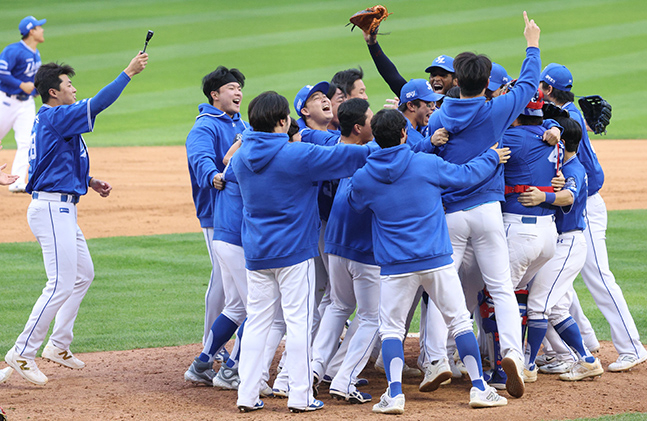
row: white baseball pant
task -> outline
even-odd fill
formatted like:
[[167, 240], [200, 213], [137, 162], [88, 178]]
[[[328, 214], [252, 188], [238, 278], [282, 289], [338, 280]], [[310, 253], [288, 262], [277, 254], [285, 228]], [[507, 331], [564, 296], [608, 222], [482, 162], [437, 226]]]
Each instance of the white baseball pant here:
[[209, 283], [205, 295], [205, 308], [204, 329], [202, 341], [204, 346], [210, 333], [213, 323], [223, 310], [225, 302], [221, 270], [218, 260], [213, 247], [213, 227], [202, 228], [203, 233], [207, 247], [212, 267]]

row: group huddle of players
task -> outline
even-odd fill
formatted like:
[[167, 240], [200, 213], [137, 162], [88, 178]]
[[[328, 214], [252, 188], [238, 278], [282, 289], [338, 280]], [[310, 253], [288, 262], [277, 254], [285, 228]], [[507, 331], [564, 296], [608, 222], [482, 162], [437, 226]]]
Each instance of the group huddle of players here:
[[[372, 396], [357, 389], [367, 382], [358, 376], [373, 357], [377, 369], [385, 372], [389, 387], [372, 409], [374, 413], [404, 413], [403, 376], [423, 376], [419, 389], [427, 393], [467, 373], [471, 381], [470, 407], [504, 406], [507, 402], [498, 389], [520, 399], [527, 383], [537, 382], [538, 372], [557, 374], [562, 381], [577, 381], [604, 373], [598, 357], [599, 344], [573, 289], [573, 280], [580, 273], [611, 328], [613, 341], [620, 357], [607, 370], [623, 372], [646, 360], [647, 356], [621, 291], [609, 269], [605, 243], [606, 209], [599, 192], [605, 178], [587, 134], [587, 125], [573, 102], [573, 78], [567, 67], [553, 62], [541, 69], [538, 26], [524, 14], [527, 49], [519, 77], [513, 81], [503, 67], [481, 55], [462, 53], [454, 58], [441, 54], [425, 71], [430, 78], [405, 80], [387, 57], [371, 31], [363, 34], [378, 71], [397, 97], [374, 114], [369, 105], [361, 68], [339, 71], [330, 81], [304, 86], [292, 102], [299, 121], [292, 120], [287, 100], [275, 92], [265, 92], [248, 103], [249, 124], [239, 118], [245, 76], [238, 70], [221, 66], [203, 79], [203, 90], [210, 103], [201, 104], [196, 122], [187, 139], [186, 146], [196, 208], [212, 258], [213, 271], [206, 297], [204, 348], [185, 373], [185, 380], [238, 391], [237, 407], [244, 412], [262, 409], [264, 396], [284, 397], [293, 412], [318, 410], [324, 406], [315, 396], [325, 383], [332, 398], [357, 404], [371, 402]], [[402, 344], [417, 304], [421, 303], [420, 352], [416, 369], [405, 365]], [[286, 347], [274, 385], [269, 386], [271, 361], [287, 331]], [[230, 354], [223, 347], [235, 333], [237, 339]], [[350, 316], [356, 311], [340, 345], [339, 339]], [[223, 362], [217, 372], [212, 368], [215, 360]], [[478, 340], [473, 331], [473, 322], [478, 325]]]

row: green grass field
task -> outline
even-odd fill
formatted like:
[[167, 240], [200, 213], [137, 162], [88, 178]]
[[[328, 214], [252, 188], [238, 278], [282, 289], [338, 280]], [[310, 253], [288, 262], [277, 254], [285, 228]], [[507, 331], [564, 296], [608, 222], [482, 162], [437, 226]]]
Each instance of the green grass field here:
[[[138, 0], [84, 1], [74, 0], [21, 2], [0, 0], [0, 46], [19, 40], [17, 24], [26, 14], [48, 19], [45, 29], [46, 42], [40, 48], [43, 61], [61, 61], [73, 65], [79, 74], [73, 79], [80, 98], [91, 96], [118, 74], [143, 44], [147, 29], [155, 30], [155, 35], [149, 45], [150, 64], [144, 73], [136, 77], [117, 103], [97, 119], [97, 133], [85, 137], [94, 146], [153, 145], [182, 145], [197, 112], [197, 105], [205, 99], [200, 90], [201, 78], [220, 64], [241, 69], [246, 76], [244, 115], [248, 101], [262, 91], [276, 90], [292, 101], [297, 91], [306, 84], [330, 79], [336, 71], [361, 65], [366, 73], [365, 80], [373, 107], [377, 110], [392, 94], [373, 66], [360, 31], [344, 27], [351, 13], [370, 5], [363, 0], [304, 1], [296, 0], [277, 0], [270, 2], [243, 0], [235, 2], [196, 0]], [[512, 76], [517, 75], [524, 55], [522, 10], [527, 10], [542, 28], [541, 49], [544, 64], [559, 62], [568, 66], [574, 74], [576, 95], [600, 94], [613, 105], [614, 114], [607, 137], [612, 138], [647, 138], [647, 130], [643, 123], [647, 117], [647, 87], [642, 83], [647, 77], [647, 8], [642, 0], [494, 1], [458, 0], [440, 5], [424, 0], [390, 0], [384, 3], [393, 14], [383, 23], [382, 30], [391, 34], [379, 37], [384, 49], [406, 78], [427, 77], [423, 70], [439, 54], [455, 54], [467, 50], [488, 54], [493, 60], [505, 66]], [[5, 148], [13, 148], [13, 135], [4, 139]]]

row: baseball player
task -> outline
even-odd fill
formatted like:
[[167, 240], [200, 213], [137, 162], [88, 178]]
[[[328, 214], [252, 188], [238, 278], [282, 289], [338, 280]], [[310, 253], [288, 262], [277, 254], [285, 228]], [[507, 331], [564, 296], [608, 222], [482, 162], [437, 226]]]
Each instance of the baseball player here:
[[[639, 334], [620, 287], [617, 283], [609, 267], [606, 245], [606, 235], [607, 217], [605, 203], [599, 193], [604, 181], [604, 173], [588, 136], [584, 119], [574, 103], [574, 96], [571, 90], [573, 83], [572, 73], [564, 66], [554, 62], [545, 67], [540, 76], [540, 88], [547, 99], [569, 112], [571, 117], [579, 123], [582, 128], [582, 137], [577, 154], [579, 160], [586, 170], [588, 181], [588, 193], [584, 234], [587, 244], [587, 257], [581, 274], [598, 307], [610, 325], [612, 340], [619, 355], [618, 359], [608, 367], [609, 371], [625, 371], [642, 362], [647, 361], [647, 351], [640, 341]], [[584, 337], [585, 343], [598, 343], [594, 337]]]
[[[220, 65], [216, 70], [206, 75], [202, 81], [202, 89], [209, 102], [199, 105], [199, 113], [186, 141], [186, 149], [193, 196], [197, 216], [200, 221], [212, 265], [212, 269], [208, 287], [205, 296], [205, 311], [203, 345], [207, 344], [213, 323], [223, 310], [225, 303], [221, 270], [213, 245], [213, 226], [214, 222], [213, 211], [216, 198], [216, 188], [221, 182], [221, 174], [224, 169], [223, 158], [236, 139], [240, 138], [247, 125], [240, 117], [240, 105], [242, 101], [245, 77], [237, 68], [229, 69]], [[222, 349], [226, 360], [226, 349]]]
[[362, 68], [360, 67], [357, 69], [353, 68], [337, 72], [333, 77], [331, 81], [334, 85], [341, 89], [341, 90], [347, 99], [354, 98], [359, 98], [368, 100], [368, 97], [366, 93], [366, 87], [363, 81], [364, 74]]
[[[380, 314], [379, 330], [388, 388], [374, 408], [373, 412], [397, 414], [404, 413], [405, 398], [402, 389], [401, 378], [404, 359], [402, 344], [409, 305], [402, 305], [411, 301], [421, 284], [439, 308], [456, 341], [462, 358], [468, 368], [472, 382], [470, 394], [470, 407], [503, 406], [508, 402], [483, 382], [478, 348], [463, 295], [454, 293], [460, 288], [460, 281], [452, 262], [451, 249], [440, 198], [442, 189], [451, 186], [474, 185], [491, 175], [499, 163], [507, 160], [507, 149], [491, 150], [463, 166], [451, 164], [433, 155], [415, 154], [406, 144], [406, 120], [399, 111], [382, 109], [372, 118], [371, 125], [375, 140], [382, 149], [372, 153], [364, 167], [355, 173], [349, 186], [348, 201], [351, 207], [360, 213], [370, 209], [373, 216], [372, 222], [374, 257], [381, 269]], [[431, 384], [430, 390], [438, 386]], [[398, 206], [393, 206], [397, 198]]]
[[70, 79], [75, 73], [71, 66], [51, 63], [41, 66], [35, 77], [35, 85], [43, 101], [34, 122], [29, 156], [30, 162], [29, 181], [25, 189], [33, 198], [27, 213], [29, 225], [41, 247], [48, 280], [42, 293], [33, 308], [27, 324], [15, 343], [6, 354], [5, 361], [25, 379], [36, 385], [45, 385], [48, 379], [39, 369], [34, 359], [44, 340], [52, 320], [56, 319], [51, 336], [43, 351], [42, 357], [73, 369], [81, 369], [86, 365], [71, 353], [70, 347], [73, 337], [73, 326], [81, 303], [94, 277], [94, 268], [84, 236], [77, 224], [77, 202], [91, 188], [106, 198], [113, 188], [110, 184], [90, 176], [88, 153], [82, 134], [93, 130], [95, 117], [115, 101], [132, 78], [146, 67], [148, 54], [138, 53], [119, 76], [90, 99], [76, 102], [76, 91]]
[[533, 282], [528, 299], [528, 344], [529, 350], [528, 371], [536, 371], [535, 359], [546, 332], [549, 320], [562, 339], [577, 353], [578, 361], [569, 371], [560, 375], [560, 380], [573, 381], [601, 375], [604, 371], [598, 358], [593, 357], [584, 344], [577, 324], [568, 311], [571, 304], [573, 291], [573, 281], [582, 268], [586, 258], [586, 242], [583, 232], [585, 225], [585, 212], [587, 197], [587, 187], [586, 172], [576, 156], [577, 147], [582, 135], [582, 128], [575, 120], [564, 117], [558, 117], [558, 122], [565, 128], [562, 137], [565, 143], [564, 164], [562, 170], [566, 181], [565, 188], [557, 193], [546, 193], [532, 187], [518, 197], [521, 204], [535, 207], [544, 203], [553, 203], [560, 206], [556, 215], [556, 223], [559, 234], [555, 256], [539, 270]]
[[[313, 355], [312, 368], [314, 376], [314, 383], [318, 383], [325, 372], [328, 363], [337, 349], [338, 341], [345, 323], [357, 307], [356, 317], [352, 322], [358, 324], [353, 335], [346, 338], [350, 343], [341, 367], [332, 381], [329, 392], [334, 398], [348, 401], [352, 403], [364, 403], [371, 400], [371, 396], [357, 390], [354, 384], [357, 377], [366, 364], [377, 336], [379, 292], [379, 268], [375, 264], [372, 251], [371, 230], [370, 218], [360, 217], [348, 208], [345, 191], [349, 179], [342, 179], [337, 190], [325, 233], [325, 249], [329, 262], [331, 304], [326, 309], [313, 344]], [[339, 118], [341, 125], [340, 144], [365, 144], [374, 139], [369, 125], [373, 114], [366, 99], [352, 98], [343, 103], [339, 108]]]
[[[516, 298], [512, 290], [508, 253], [499, 201], [504, 200], [504, 188], [503, 169], [499, 168], [494, 176], [476, 185], [465, 188], [448, 188], [443, 194], [447, 222], [454, 252], [453, 257], [456, 266], [460, 267], [467, 244], [470, 239], [485, 282], [492, 296], [500, 324], [499, 329], [503, 359], [502, 366], [507, 375], [506, 389], [513, 397], [521, 397], [525, 390], [522, 376], [524, 367], [521, 338], [520, 320]], [[450, 133], [450, 140], [436, 150], [439, 156], [450, 162], [461, 164], [482, 153], [500, 140], [504, 132], [523, 110], [537, 90], [540, 61], [538, 45], [540, 31], [534, 20], [530, 21], [524, 11], [525, 28], [524, 33], [528, 47], [516, 88], [508, 94], [486, 102], [484, 94], [487, 87], [491, 70], [491, 61], [486, 57], [464, 52], [453, 60], [461, 92], [461, 99], [445, 98], [442, 107], [430, 116], [429, 129], [431, 133], [443, 127]], [[423, 150], [432, 152], [435, 147], [429, 142], [423, 142]]]
[[[193, 127], [187, 137], [186, 147], [194, 201], [212, 262], [212, 272], [205, 299], [205, 329], [203, 340], [205, 351], [197, 358], [185, 374], [185, 380], [212, 385], [215, 374], [211, 366], [217, 354], [242, 322], [244, 316], [239, 320], [240, 308], [236, 307], [239, 302], [230, 302], [230, 308], [237, 308], [229, 312], [229, 323], [216, 323], [217, 318], [227, 318], [223, 309], [226, 303], [225, 285], [223, 281], [223, 270], [215, 249], [214, 234], [214, 224], [223, 223], [214, 218], [214, 211], [218, 206], [218, 198], [227, 194], [218, 193], [224, 169], [223, 158], [235, 141], [248, 126], [240, 117], [240, 105], [242, 100], [245, 77], [238, 69], [220, 66], [204, 77], [202, 83], [203, 91], [209, 102], [199, 105], [199, 114]], [[236, 293], [236, 283], [229, 276], [229, 287], [234, 289], [229, 295]], [[232, 327], [234, 332], [228, 332]]]
[[316, 191], [312, 182], [349, 176], [364, 163], [369, 152], [366, 146], [343, 145], [327, 148], [301, 142], [288, 144], [287, 132], [290, 125], [289, 106], [285, 98], [274, 92], [265, 92], [254, 99], [253, 112], [248, 116], [253, 129], [244, 133], [242, 146], [232, 158], [231, 164], [240, 186], [244, 208], [242, 234], [242, 240], [246, 261], [248, 288], [247, 308], [248, 318], [242, 340], [239, 370], [240, 380], [237, 405], [244, 412], [263, 408], [263, 403], [258, 397], [262, 372], [256, 365], [262, 358], [269, 329], [280, 305], [287, 327], [286, 364], [289, 374], [289, 388], [288, 407], [293, 413], [321, 409], [324, 403], [313, 398], [310, 363], [311, 351], [312, 314], [314, 309], [314, 256], [318, 255], [319, 219], [316, 209]]
[[21, 41], [8, 45], [0, 54], [0, 141], [13, 127], [17, 148], [12, 168], [12, 173], [20, 177], [9, 187], [9, 191], [16, 193], [25, 192], [28, 168], [28, 155], [31, 132], [35, 116], [34, 96], [38, 93], [34, 86], [34, 77], [41, 64], [41, 58], [37, 46], [45, 40], [43, 26], [46, 22], [46, 19], [39, 20], [30, 15], [20, 21], [19, 30], [22, 37]]
[[443, 96], [434, 92], [429, 82], [423, 79], [412, 79], [404, 85], [399, 95], [400, 101], [399, 109], [407, 120], [407, 143], [412, 147], [421, 142], [425, 141], [425, 137], [419, 132], [428, 125], [429, 118], [435, 108], [436, 101], [442, 100]]

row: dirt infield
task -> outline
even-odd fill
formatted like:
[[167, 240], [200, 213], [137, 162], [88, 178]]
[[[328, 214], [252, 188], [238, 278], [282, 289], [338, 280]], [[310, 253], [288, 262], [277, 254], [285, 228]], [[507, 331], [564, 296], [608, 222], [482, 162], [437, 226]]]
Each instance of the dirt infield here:
[[[181, 347], [81, 354], [88, 367], [80, 371], [73, 371], [39, 359], [39, 366], [51, 381], [44, 387], [31, 386], [16, 374], [0, 387], [0, 404], [7, 412], [10, 420], [138, 420], [167, 419], [205, 420], [238, 418], [245, 419], [283, 419], [289, 417], [285, 400], [265, 399], [266, 409], [257, 413], [237, 416], [234, 392], [194, 386], [183, 381], [182, 373], [202, 348], [199, 344]], [[90, 148], [92, 175], [110, 182], [115, 189], [108, 200], [90, 192], [79, 204], [79, 224], [88, 238], [190, 232], [200, 232], [191, 199], [185, 153], [183, 147], [157, 147], [153, 148]], [[418, 379], [405, 380], [406, 412], [400, 419], [426, 419], [430, 417], [461, 421], [499, 419], [553, 420], [632, 412], [647, 412], [647, 402], [644, 398], [647, 387], [647, 364], [642, 364], [629, 373], [606, 373], [597, 380], [572, 383], [559, 382], [556, 375], [540, 375], [539, 382], [527, 386], [527, 394], [521, 399], [510, 399], [508, 406], [495, 409], [473, 410], [469, 408], [469, 381], [462, 379], [427, 395], [417, 391]], [[607, 140], [593, 142], [607, 177], [602, 193], [609, 209], [647, 209], [647, 141]], [[0, 187], [0, 219], [2, 223], [0, 242], [34, 241], [25, 217], [30, 198], [26, 195], [12, 194]], [[322, 395], [326, 406], [323, 411], [302, 416], [314, 419], [360, 419], [373, 416], [370, 405], [353, 406], [332, 401], [324, 389]], [[375, 403], [387, 385], [384, 376], [368, 368], [363, 374], [371, 384], [362, 390], [372, 394]], [[603, 343], [599, 357], [605, 367], [618, 356], [610, 343]], [[405, 354], [408, 364], [415, 367], [417, 340], [407, 340]], [[1, 150], [0, 163], [12, 163], [13, 151]]]

